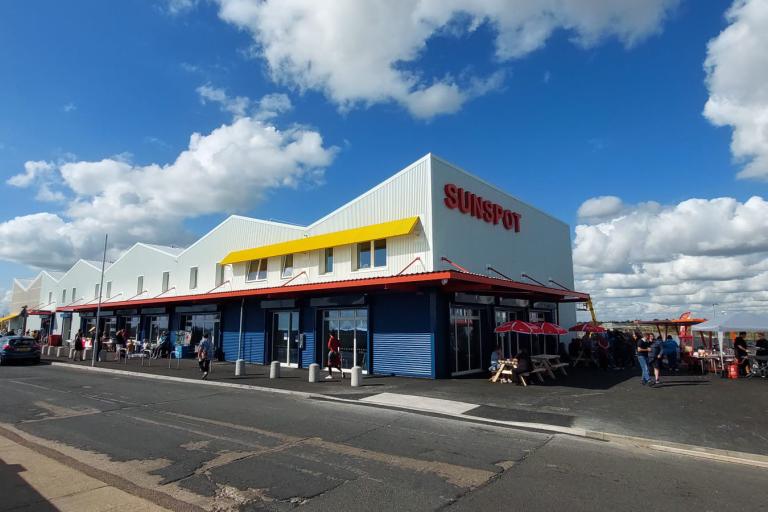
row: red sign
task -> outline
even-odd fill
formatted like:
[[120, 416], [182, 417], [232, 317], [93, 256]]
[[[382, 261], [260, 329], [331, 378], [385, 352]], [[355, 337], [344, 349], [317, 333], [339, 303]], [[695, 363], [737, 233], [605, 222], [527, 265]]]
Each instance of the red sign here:
[[520, 232], [520, 224], [521, 214], [507, 209], [500, 205], [453, 184], [449, 183], [444, 186], [444, 194], [445, 192], [444, 204], [450, 209], [457, 209], [462, 213], [470, 215], [486, 222], [498, 225], [500, 221], [505, 229]]

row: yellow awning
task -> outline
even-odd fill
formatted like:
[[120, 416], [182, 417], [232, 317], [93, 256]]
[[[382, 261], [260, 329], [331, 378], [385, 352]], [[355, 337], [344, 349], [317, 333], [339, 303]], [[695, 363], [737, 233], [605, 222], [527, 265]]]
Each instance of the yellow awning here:
[[1, 318], [0, 319], [0, 323], [2, 323], [12, 319], [19, 316], [20, 313], [14, 313]]
[[231, 252], [219, 263], [224, 264], [229, 264], [321, 249], [345, 245], [372, 240], [388, 238], [410, 234], [418, 223], [420, 217], [411, 217], [409, 218], [324, 234], [253, 248]]

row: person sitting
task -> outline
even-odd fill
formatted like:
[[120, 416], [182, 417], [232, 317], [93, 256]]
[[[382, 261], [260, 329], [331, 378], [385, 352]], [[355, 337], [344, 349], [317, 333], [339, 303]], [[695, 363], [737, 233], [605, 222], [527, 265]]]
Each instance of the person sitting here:
[[489, 372], [494, 373], [498, 371], [499, 367], [499, 361], [501, 358], [501, 346], [496, 346], [494, 350], [491, 354]]
[[171, 349], [169, 338], [167, 332], [163, 331], [160, 336], [158, 343], [154, 348], [152, 352], [152, 357], [156, 359], [163, 357], [163, 354], [170, 353]]
[[756, 357], [764, 357], [768, 358], [768, 340], [766, 340], [764, 333], [758, 333], [758, 338], [755, 343], [756, 351]]
[[512, 361], [512, 373], [513, 371], [512, 381], [518, 384], [521, 384], [521, 375], [530, 372], [533, 367], [532, 362], [528, 354], [525, 350], [521, 350]]
[[663, 354], [667, 358], [668, 366], [671, 371], [678, 372], [678, 346], [671, 335], [667, 335], [666, 340], [664, 341], [662, 346]]

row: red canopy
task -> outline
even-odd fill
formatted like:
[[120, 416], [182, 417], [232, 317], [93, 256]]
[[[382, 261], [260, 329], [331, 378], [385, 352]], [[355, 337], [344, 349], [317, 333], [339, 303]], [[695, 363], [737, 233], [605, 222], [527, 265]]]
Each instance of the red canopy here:
[[598, 325], [592, 323], [584, 322], [582, 323], [578, 323], [567, 330], [574, 332], [601, 333], [605, 333], [606, 329]]
[[513, 332], [525, 334], [539, 334], [542, 332], [540, 327], [535, 324], [519, 320], [506, 322], [497, 326], [494, 332], [498, 333]]
[[561, 335], [566, 334], [569, 332], [562, 327], [556, 324], [548, 322], [541, 322], [537, 324], [539, 326], [541, 334], [550, 335]]

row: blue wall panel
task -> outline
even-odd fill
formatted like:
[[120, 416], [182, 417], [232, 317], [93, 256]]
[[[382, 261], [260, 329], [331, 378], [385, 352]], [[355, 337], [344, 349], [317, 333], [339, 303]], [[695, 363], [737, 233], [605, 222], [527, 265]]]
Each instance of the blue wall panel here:
[[304, 332], [305, 336], [305, 344], [304, 348], [301, 353], [301, 366], [305, 368], [309, 367], [309, 365], [315, 362], [315, 335], [313, 330], [309, 332]]
[[374, 374], [427, 377], [432, 377], [433, 367], [432, 359], [433, 335], [429, 333], [389, 333], [385, 334], [374, 334], [373, 353]]
[[369, 324], [372, 329], [372, 339], [373, 373], [378, 374], [424, 377], [434, 377], [434, 333], [432, 329], [433, 320], [430, 316], [430, 294], [412, 294], [402, 294], [380, 295], [371, 297], [371, 310]]
[[[243, 323], [243, 358], [246, 362], [264, 364], [264, 315], [262, 310], [246, 301]], [[224, 306], [222, 310], [222, 347], [226, 361], [235, 361], [238, 357], [238, 348], [240, 333], [240, 303], [232, 303]]]

